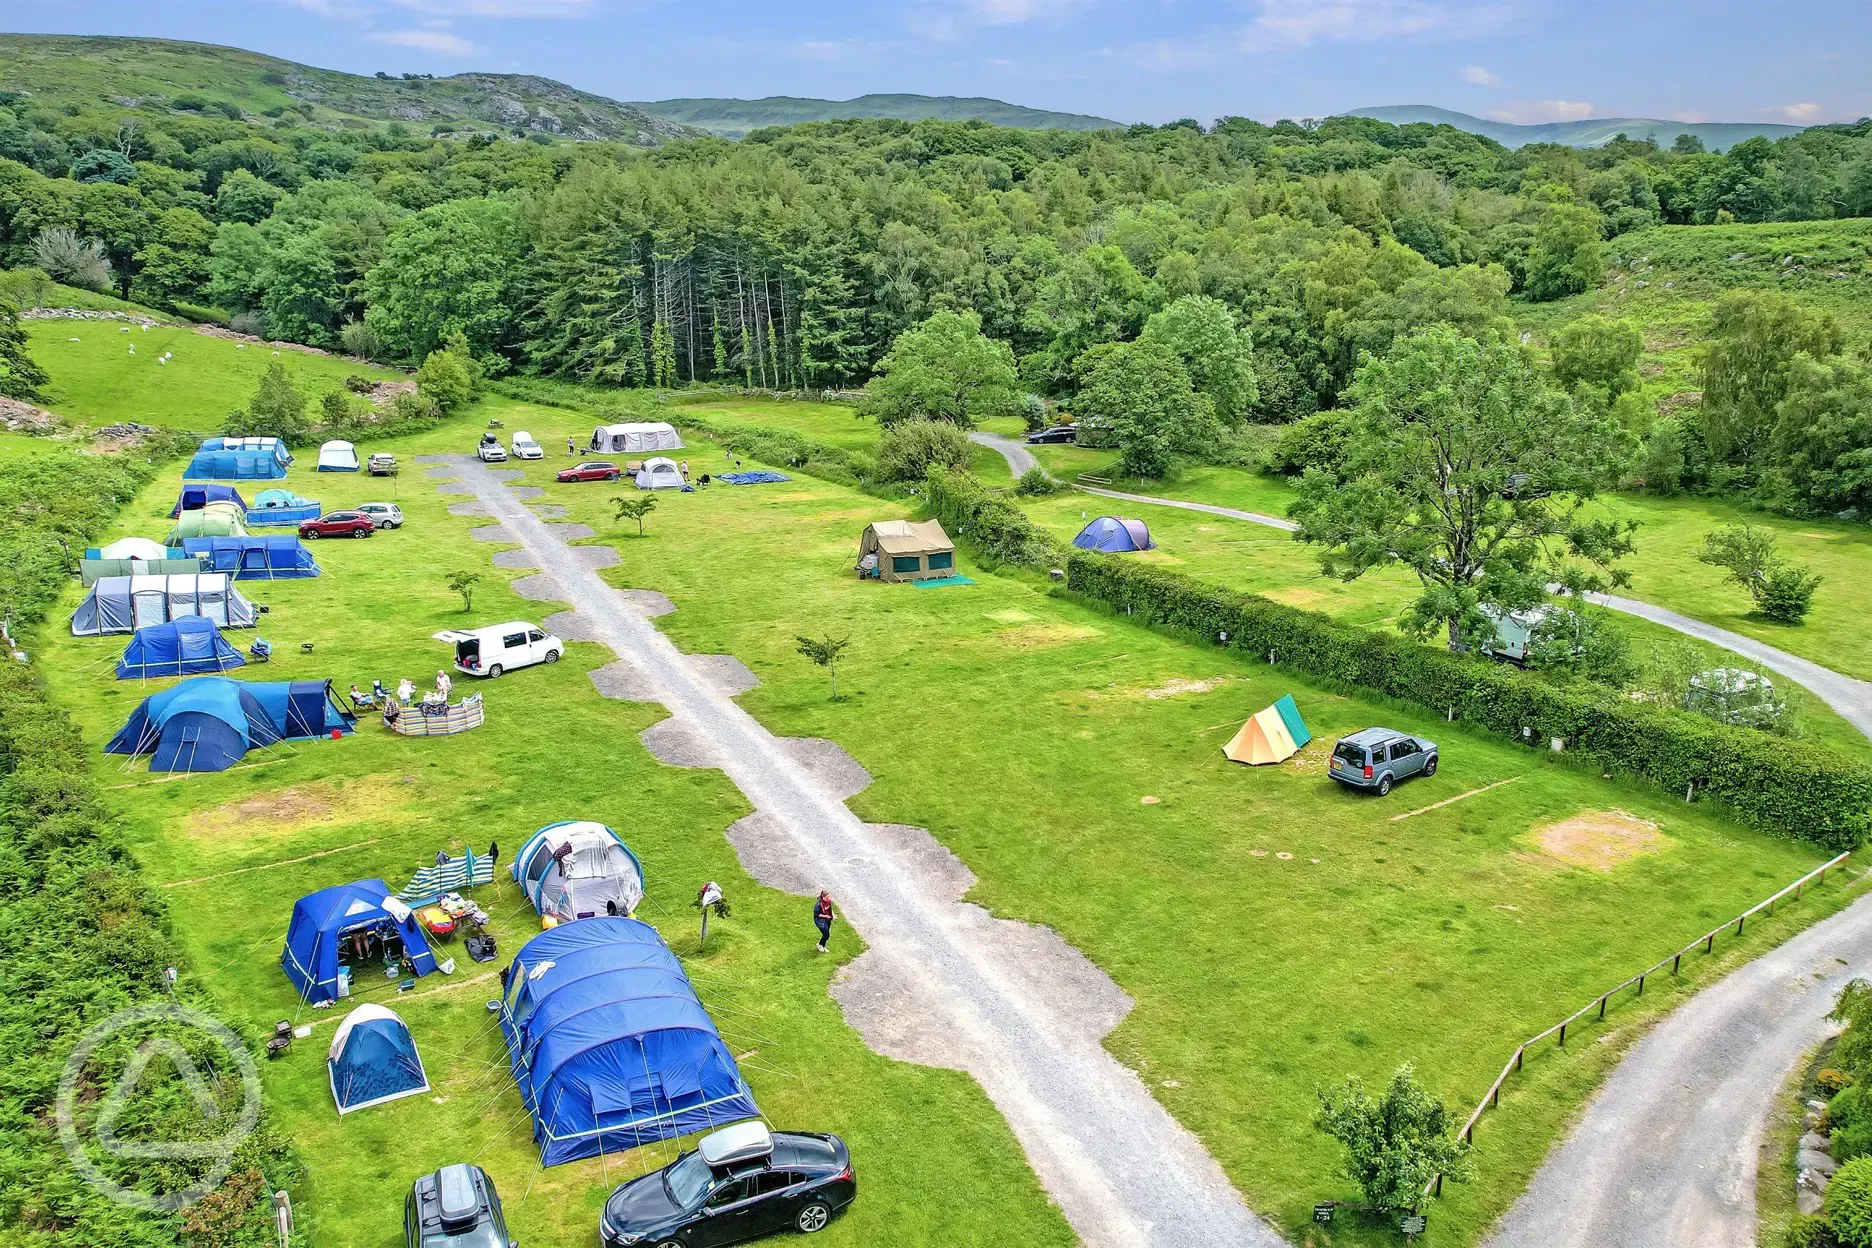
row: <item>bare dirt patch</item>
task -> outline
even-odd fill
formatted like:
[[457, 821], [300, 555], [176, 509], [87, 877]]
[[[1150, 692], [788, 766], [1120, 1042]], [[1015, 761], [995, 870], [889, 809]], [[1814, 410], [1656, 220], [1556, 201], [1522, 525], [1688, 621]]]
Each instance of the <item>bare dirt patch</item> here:
[[998, 636], [1003, 643], [1021, 649], [1034, 649], [1085, 641], [1099, 636], [1099, 630], [1086, 626], [1039, 623], [1002, 631]]
[[1535, 842], [1542, 853], [1561, 862], [1604, 872], [1639, 857], [1660, 852], [1669, 842], [1654, 822], [1641, 819], [1621, 810], [1583, 812], [1570, 818], [1536, 828], [1533, 832]]
[[314, 826], [328, 826], [378, 818], [390, 812], [404, 810], [413, 788], [392, 777], [370, 776], [346, 782], [341, 786], [326, 782], [312, 782], [258, 793], [187, 818], [182, 826], [183, 834], [193, 840], [219, 843], [234, 838], [249, 840], [285, 837]]

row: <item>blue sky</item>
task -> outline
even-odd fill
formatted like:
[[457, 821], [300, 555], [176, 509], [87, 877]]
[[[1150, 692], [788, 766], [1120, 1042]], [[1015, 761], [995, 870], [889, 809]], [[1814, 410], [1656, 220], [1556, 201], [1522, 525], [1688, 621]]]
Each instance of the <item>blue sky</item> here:
[[159, 36], [231, 44], [334, 69], [447, 74], [469, 69], [537, 73], [620, 99], [787, 94], [844, 98], [869, 92], [987, 95], [1034, 106], [1092, 113], [1129, 122], [1236, 114], [1262, 118], [1320, 116], [1361, 106], [1421, 102], [1521, 123], [1612, 116], [1810, 123], [1872, 115], [1872, 4], [1864, 0], [899, 0], [893, 3], [775, 0], [11, 0], [0, 27], [28, 31]]

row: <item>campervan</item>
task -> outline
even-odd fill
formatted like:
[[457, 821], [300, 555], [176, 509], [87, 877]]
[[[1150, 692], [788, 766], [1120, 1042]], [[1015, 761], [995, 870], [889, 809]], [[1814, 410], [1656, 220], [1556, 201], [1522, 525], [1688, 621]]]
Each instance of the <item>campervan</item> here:
[[447, 630], [433, 634], [433, 639], [455, 645], [455, 669], [468, 675], [498, 678], [506, 671], [539, 663], [556, 663], [564, 651], [564, 642], [531, 623], [516, 621], [499, 625], [470, 630]]

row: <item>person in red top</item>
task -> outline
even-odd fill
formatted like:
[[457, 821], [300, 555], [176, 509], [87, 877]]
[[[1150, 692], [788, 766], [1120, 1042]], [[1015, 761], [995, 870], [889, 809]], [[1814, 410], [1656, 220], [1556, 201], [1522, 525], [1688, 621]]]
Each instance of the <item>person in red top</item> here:
[[819, 932], [818, 952], [827, 953], [832, 924], [835, 920], [836, 915], [828, 892], [821, 890], [814, 905], [813, 920]]

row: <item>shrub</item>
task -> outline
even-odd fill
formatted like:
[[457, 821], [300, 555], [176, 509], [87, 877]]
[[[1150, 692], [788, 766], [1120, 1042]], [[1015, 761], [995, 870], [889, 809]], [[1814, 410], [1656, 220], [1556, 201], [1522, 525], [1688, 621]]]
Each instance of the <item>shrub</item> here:
[[229, 323], [230, 328], [236, 333], [258, 338], [265, 338], [267, 334], [267, 327], [264, 315], [257, 310], [247, 310], [231, 316]]
[[232, 327], [232, 319], [229, 313], [221, 309], [180, 300], [173, 300], [169, 306], [180, 316], [193, 322], [216, 324], [226, 327]]
[[25, 267], [8, 271], [0, 271], [0, 300], [11, 302], [22, 308], [41, 308], [45, 306], [47, 298], [53, 293], [54, 281], [42, 268]]
[[1816, 1087], [1824, 1095], [1830, 1097], [1835, 1096], [1852, 1082], [1851, 1074], [1836, 1068], [1829, 1067], [1821, 1070], [1815, 1076]]
[[1846, 1248], [1872, 1248], [1872, 1157], [1859, 1157], [1847, 1162], [1836, 1172], [1827, 1186], [1824, 1209], [1826, 1217], [1835, 1238]]
[[1059, 483], [1041, 467], [1036, 466], [1029, 469], [1020, 476], [1014, 488], [1017, 494], [1034, 497], [1052, 495], [1059, 490]]
[[1307, 416], [1284, 427], [1269, 455], [1269, 469], [1287, 475], [1300, 475], [1310, 468], [1330, 469], [1342, 461], [1349, 432], [1349, 414], [1341, 411], [1326, 411]]
[[382, 344], [376, 331], [363, 321], [354, 320], [344, 323], [339, 332], [339, 339], [342, 350], [349, 355], [369, 360], [381, 359]]
[[444, 413], [451, 413], [467, 405], [474, 398], [474, 378], [467, 364], [457, 354], [445, 349], [429, 352], [417, 374], [418, 388], [441, 408]]
[[376, 383], [371, 379], [362, 375], [352, 374], [346, 376], [343, 383], [346, 389], [355, 394], [366, 395], [373, 393]]
[[953, 538], [967, 538], [990, 559], [998, 562], [1047, 568], [1058, 561], [1063, 549], [1050, 536], [1038, 528], [1018, 505], [1003, 497], [989, 493], [975, 476], [966, 472], [933, 470], [925, 480], [927, 502], [931, 512]]
[[95, 240], [80, 237], [74, 230], [62, 226], [42, 229], [33, 239], [32, 250], [35, 265], [58, 282], [98, 292], [108, 292], [112, 285], [112, 274], [105, 245]]
[[920, 419], [900, 421], [887, 428], [881, 436], [876, 453], [879, 476], [885, 481], [914, 481], [922, 478], [934, 469], [967, 469], [971, 447], [964, 433], [952, 423]]
[[1067, 563], [1068, 589], [1141, 619], [1215, 639], [1226, 633], [1228, 645], [1264, 658], [1272, 650], [1280, 660], [1331, 685], [1364, 689], [1454, 715], [1475, 726], [1542, 746], [1556, 737], [1605, 768], [1642, 776], [1680, 795], [1690, 788], [1726, 802], [1743, 822], [1773, 834], [1806, 839], [1835, 850], [1856, 847], [1872, 818], [1872, 769], [1831, 751], [1632, 701], [1593, 684], [1553, 685], [1529, 673], [1420, 645], [1396, 634], [1341, 625], [1328, 617], [1204, 583], [1155, 567], [1076, 550]]
[[1789, 1225], [1781, 1242], [1781, 1248], [1837, 1248], [1837, 1243], [1826, 1220], [1818, 1216], [1797, 1215]]
[[305, 441], [310, 434], [311, 426], [307, 416], [307, 400], [294, 384], [282, 364], [276, 360], [270, 363], [245, 411], [235, 413], [229, 433], [239, 436], [271, 436], [293, 444]]
[[1814, 593], [1822, 578], [1808, 569], [1797, 567], [1781, 567], [1769, 574], [1761, 589], [1759, 603], [1762, 614], [1771, 621], [1786, 624], [1800, 624], [1810, 609]]

